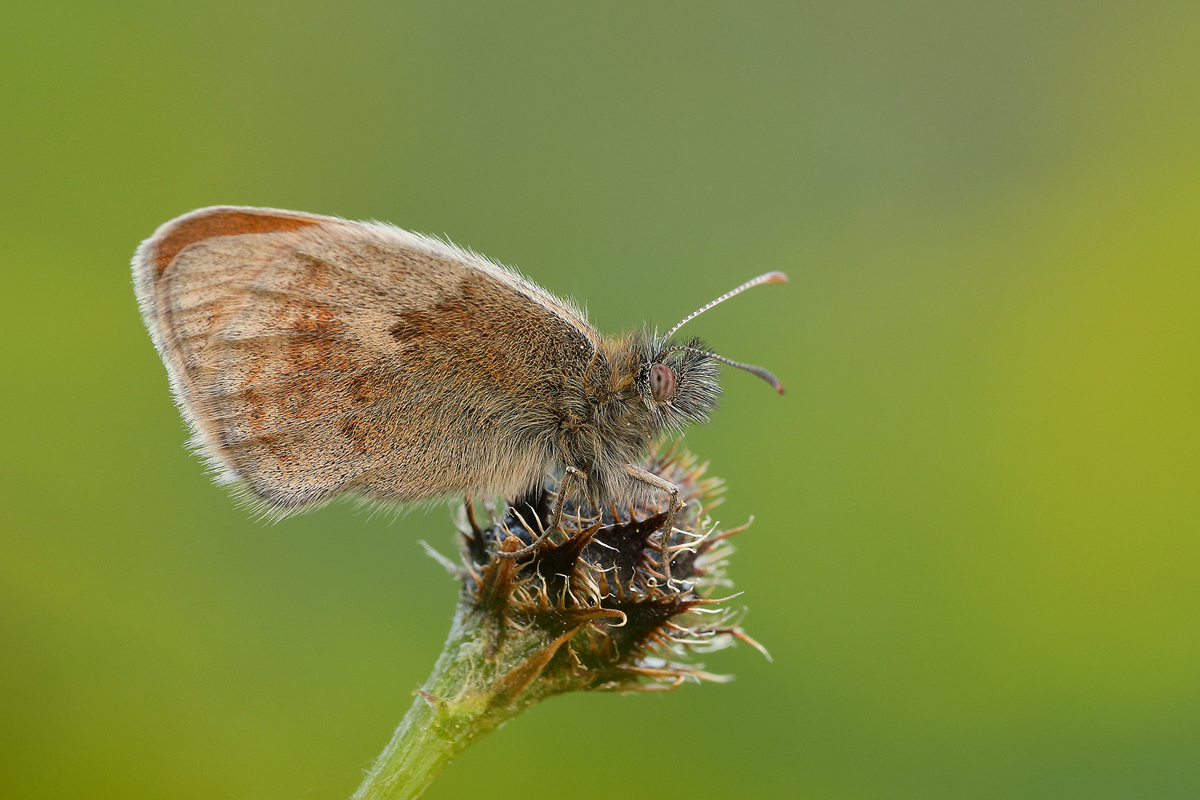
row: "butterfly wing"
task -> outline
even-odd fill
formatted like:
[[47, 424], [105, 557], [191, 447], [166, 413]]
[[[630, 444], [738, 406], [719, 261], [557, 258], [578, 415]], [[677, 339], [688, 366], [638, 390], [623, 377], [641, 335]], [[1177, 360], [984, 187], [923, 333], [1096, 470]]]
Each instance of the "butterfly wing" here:
[[514, 495], [539, 481], [554, 452], [554, 424], [570, 374], [587, 368], [600, 340], [579, 311], [505, 268], [443, 242], [386, 226], [271, 209], [216, 207], [193, 212], [165, 224], [139, 248], [134, 260], [134, 278], [143, 315], [166, 365], [175, 397], [193, 430], [193, 443], [221, 473], [270, 515], [279, 516], [350, 493], [371, 500], [414, 502], [465, 493]]

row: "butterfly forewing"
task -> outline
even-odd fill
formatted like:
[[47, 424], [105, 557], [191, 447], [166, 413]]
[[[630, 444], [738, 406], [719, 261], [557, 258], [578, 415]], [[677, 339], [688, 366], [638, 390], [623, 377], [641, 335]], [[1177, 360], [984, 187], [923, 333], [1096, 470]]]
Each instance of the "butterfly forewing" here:
[[221, 470], [225, 479], [242, 486], [269, 514], [282, 514], [351, 493], [370, 499], [409, 502], [439, 498], [462, 491], [516, 494], [541, 475], [555, 444], [538, 435], [562, 398], [565, 363], [586, 366], [599, 338], [579, 313], [503, 268], [445, 244], [390, 227], [263, 209], [219, 208], [195, 212], [165, 225], [139, 251], [135, 269], [143, 311], [170, 373], [173, 388], [193, 426], [197, 445]]

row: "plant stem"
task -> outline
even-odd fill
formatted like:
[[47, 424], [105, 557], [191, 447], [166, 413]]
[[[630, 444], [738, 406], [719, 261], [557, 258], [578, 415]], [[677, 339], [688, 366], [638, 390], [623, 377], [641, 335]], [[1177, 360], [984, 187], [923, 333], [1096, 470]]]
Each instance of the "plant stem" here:
[[478, 738], [495, 729], [547, 694], [534, 685], [518, 697], [511, 697], [502, 678], [529, 656], [528, 652], [505, 652], [508, 648], [495, 649], [495, 625], [488, 615], [464, 600], [460, 603], [442, 653], [425, 685], [416, 694], [413, 703], [389, 742], [351, 800], [406, 800], [419, 797], [455, 756]]

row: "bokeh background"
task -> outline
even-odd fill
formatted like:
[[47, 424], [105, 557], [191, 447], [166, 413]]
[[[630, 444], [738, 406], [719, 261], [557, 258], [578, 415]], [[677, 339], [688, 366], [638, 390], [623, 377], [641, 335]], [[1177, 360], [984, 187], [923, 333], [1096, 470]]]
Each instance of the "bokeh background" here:
[[14, 798], [346, 798], [387, 740], [441, 648], [457, 589], [417, 541], [453, 552], [446, 508], [389, 519], [338, 506], [272, 526], [256, 523], [210, 483], [194, 457], [132, 296], [127, 265], [136, 244], [169, 217], [209, 203], [257, 204], [386, 221], [455, 239], [585, 303], [600, 329], [615, 331], [649, 320], [662, 328], [753, 274], [783, 268], [792, 284], [757, 289], [690, 324], [724, 354], [770, 367], [790, 389], [782, 399], [749, 375], [726, 370], [724, 407], [686, 440], [730, 486], [720, 517], [730, 525], [757, 516], [731, 567], [752, 633], [772, 650], [774, 664], [744, 646], [706, 659], [738, 680], [657, 695], [555, 697], [468, 750], [429, 791], [428, 798], [672, 796], [776, 798], [1167, 798], [1200, 795], [1200, 3], [518, 3], [471, 3], [13, 3], [0, 20], [0, 223], [3, 467], [0, 549], [0, 794]]

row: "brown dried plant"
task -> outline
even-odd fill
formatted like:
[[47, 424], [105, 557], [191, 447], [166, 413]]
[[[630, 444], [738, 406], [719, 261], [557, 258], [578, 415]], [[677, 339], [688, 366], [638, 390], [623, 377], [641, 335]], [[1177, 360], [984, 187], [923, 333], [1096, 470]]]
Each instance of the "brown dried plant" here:
[[558, 482], [551, 481], [538, 493], [519, 500], [481, 526], [468, 503], [460, 529], [461, 565], [430, 551], [464, 584], [449, 637], [435, 669], [392, 739], [354, 798], [404, 798], [417, 797], [455, 755], [470, 743], [546, 697], [576, 690], [638, 691], [674, 689], [686, 681], [725, 681], [729, 677], [706, 672], [693, 655], [723, 649], [741, 640], [767, 653], [740, 629], [740, 611], [726, 604], [733, 596], [724, 572], [733, 549], [727, 540], [748, 525], [722, 531], [708, 513], [720, 501], [721, 481], [704, 477], [705, 467], [683, 449], [651, 450], [642, 468], [678, 486], [686, 507], [675, 516], [671, 531], [663, 530], [668, 516], [665, 499], [643, 498], [596, 512], [591, 504], [571, 498], [559, 505]]

